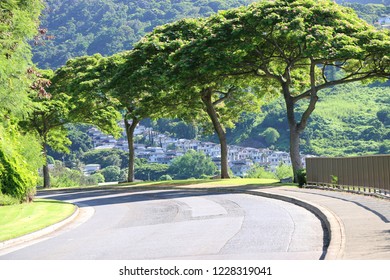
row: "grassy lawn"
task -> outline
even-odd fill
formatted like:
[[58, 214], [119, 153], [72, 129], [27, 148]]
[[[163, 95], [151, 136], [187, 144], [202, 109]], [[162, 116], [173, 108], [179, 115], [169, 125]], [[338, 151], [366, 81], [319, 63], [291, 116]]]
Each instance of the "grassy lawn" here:
[[59, 222], [68, 217], [74, 212], [75, 206], [68, 203], [58, 201], [41, 199], [36, 199], [33, 203], [13, 205], [9, 206], [0, 206], [0, 241], [3, 241], [17, 237], [33, 232]]

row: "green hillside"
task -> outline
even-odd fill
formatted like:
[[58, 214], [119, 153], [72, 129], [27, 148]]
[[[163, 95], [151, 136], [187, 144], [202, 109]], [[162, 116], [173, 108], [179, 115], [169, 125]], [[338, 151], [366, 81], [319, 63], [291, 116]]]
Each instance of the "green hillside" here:
[[204, 17], [221, 10], [248, 4], [255, 1], [251, 0], [124, 0], [46, 0], [46, 8], [41, 19], [41, 27], [47, 29], [51, 40], [46, 40], [44, 45], [35, 46], [33, 50], [35, 63], [42, 68], [56, 68], [64, 64], [69, 58], [98, 53], [105, 55], [110, 55], [120, 51], [131, 49], [133, 44], [139, 40], [145, 33], [151, 31], [154, 27], [186, 17]]
[[[352, 84], [337, 87], [322, 92], [316, 109], [302, 138], [302, 152], [312, 154], [334, 156], [385, 153], [390, 153], [390, 89], [389, 84], [377, 84], [373, 86], [363, 86], [359, 84]], [[234, 130], [229, 133], [230, 143], [256, 147], [272, 147], [282, 150], [288, 151], [288, 128], [283, 101], [280, 97], [263, 107], [263, 113], [259, 116], [247, 116], [245, 122], [238, 124]], [[269, 143], [263, 132], [269, 128], [276, 129], [280, 136], [275, 143]]]

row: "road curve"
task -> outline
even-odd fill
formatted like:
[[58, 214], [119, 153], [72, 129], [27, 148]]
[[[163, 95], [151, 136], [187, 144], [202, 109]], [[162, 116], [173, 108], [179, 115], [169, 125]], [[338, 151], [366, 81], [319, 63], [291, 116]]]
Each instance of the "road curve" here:
[[89, 191], [46, 192], [43, 197], [71, 202], [78, 204], [82, 213], [86, 213], [85, 209], [94, 210], [84, 214], [83, 221], [74, 226], [55, 233], [45, 240], [0, 256], [0, 259], [76, 260], [165, 259], [300, 259], [319, 259], [323, 257], [323, 247], [326, 242], [320, 220], [310, 212], [301, 207], [282, 201], [245, 194], [212, 193], [200, 191], [177, 190], [144, 191], [93, 190]]

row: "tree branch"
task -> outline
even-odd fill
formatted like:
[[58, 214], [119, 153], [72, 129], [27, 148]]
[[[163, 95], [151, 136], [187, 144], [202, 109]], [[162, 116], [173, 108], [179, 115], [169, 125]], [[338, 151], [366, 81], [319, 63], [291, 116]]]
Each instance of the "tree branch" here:
[[213, 101], [213, 106], [216, 106], [221, 103], [225, 100], [230, 98], [235, 90], [238, 89], [234, 86], [231, 86], [228, 90], [227, 92], [217, 91], [214, 92], [217, 93], [224, 95], [223, 96], [223, 97], [219, 99], [214, 102]]

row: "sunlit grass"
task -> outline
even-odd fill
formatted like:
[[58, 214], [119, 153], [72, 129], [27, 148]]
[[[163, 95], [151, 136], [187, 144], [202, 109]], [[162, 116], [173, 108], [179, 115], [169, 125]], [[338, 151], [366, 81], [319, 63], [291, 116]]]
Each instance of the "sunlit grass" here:
[[75, 210], [75, 206], [72, 204], [58, 201], [42, 199], [36, 199], [34, 202], [22, 204], [6, 206], [0, 206], [0, 241], [4, 241], [36, 231], [61, 221], [70, 216]]

